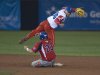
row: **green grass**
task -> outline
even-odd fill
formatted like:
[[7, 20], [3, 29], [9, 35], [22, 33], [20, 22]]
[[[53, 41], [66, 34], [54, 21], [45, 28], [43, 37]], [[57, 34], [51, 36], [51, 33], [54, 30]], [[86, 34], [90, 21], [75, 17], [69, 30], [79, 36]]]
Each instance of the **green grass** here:
[[[56, 31], [56, 41], [55, 50], [58, 55], [76, 56], [100, 56], [100, 31]], [[0, 31], [0, 54], [27, 54], [27, 53], [23, 48], [24, 45], [28, 45], [29, 47], [33, 47], [32, 46], [35, 42], [39, 40], [37, 37], [33, 38], [29, 40], [23, 44], [22, 45], [18, 44], [19, 39], [20, 39], [26, 35], [29, 31]]]
[[0, 70], [0, 75], [12, 75], [12, 72], [3, 70], [1, 72]]
[[71, 55], [69, 56], [73, 55], [72, 56], [74, 55], [75, 56], [100, 56], [100, 32], [99, 31], [97, 32], [80, 31], [79, 32], [77, 31], [68, 32], [70, 31], [66, 32], [57, 32], [56, 37], [56, 45], [55, 49], [59, 50], [56, 52], [59, 54]]
[[0, 72], [0, 75], [13, 75], [11, 73], [7, 72]]

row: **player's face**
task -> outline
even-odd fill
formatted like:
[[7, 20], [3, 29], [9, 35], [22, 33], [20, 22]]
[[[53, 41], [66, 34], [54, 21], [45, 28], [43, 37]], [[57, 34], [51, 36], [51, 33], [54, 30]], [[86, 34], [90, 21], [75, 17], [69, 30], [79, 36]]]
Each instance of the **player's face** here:
[[66, 10], [65, 12], [66, 16], [70, 16], [71, 14], [72, 13], [68, 13]]
[[72, 14], [68, 13], [67, 12], [66, 16], [70, 16]]

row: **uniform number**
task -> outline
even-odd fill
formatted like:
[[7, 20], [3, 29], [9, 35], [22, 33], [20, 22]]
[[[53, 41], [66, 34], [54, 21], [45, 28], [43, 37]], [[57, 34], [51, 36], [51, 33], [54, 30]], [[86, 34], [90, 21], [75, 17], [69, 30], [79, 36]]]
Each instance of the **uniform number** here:
[[57, 11], [54, 15], [53, 13], [53, 19], [54, 19], [58, 16], [58, 12]]
[[46, 46], [45, 44], [46, 53], [48, 53], [52, 51], [53, 49], [52, 45], [51, 44], [47, 44]]

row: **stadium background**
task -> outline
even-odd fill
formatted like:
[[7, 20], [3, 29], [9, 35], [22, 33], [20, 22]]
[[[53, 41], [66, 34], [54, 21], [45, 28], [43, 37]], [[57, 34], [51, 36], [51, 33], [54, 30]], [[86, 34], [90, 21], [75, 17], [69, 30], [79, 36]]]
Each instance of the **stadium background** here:
[[[100, 1], [98, 0], [91, 0], [93, 1], [87, 0], [89, 1], [85, 0], [75, 0], [77, 1], [63, 0], [64, 1], [60, 0], [6, 0], [8, 1], [4, 0], [1, 0], [0, 7], [0, 29], [3, 30], [31, 30], [37, 27], [38, 24], [42, 21], [46, 19], [46, 18], [54, 13], [60, 9], [65, 6], [76, 7], [84, 7], [84, 8], [86, 12], [85, 11], [85, 16], [81, 18], [82, 17], [79, 17], [74, 13], [68, 18], [67, 19], [65, 22], [65, 26], [63, 28], [59, 28], [56, 30], [100, 30]], [[76, 3], [78, 4], [75, 4]]]
[[[100, 1], [98, 0], [74, 0], [76, 1], [68, 0], [0, 0], [0, 75], [31, 75], [35, 74], [36, 75], [40, 75], [45, 73], [45, 75], [67, 75], [65, 74], [72, 75], [99, 75], [100, 73]], [[29, 32], [33, 29], [37, 27], [40, 22], [44, 20], [50, 15], [57, 11], [58, 10], [64, 6], [79, 7], [84, 7], [85, 11], [86, 11], [85, 16], [81, 18], [74, 14], [73, 14], [70, 16], [71, 17], [66, 19], [64, 28], [57, 28], [55, 33], [56, 35], [56, 42], [55, 49], [57, 56], [57, 60], [65, 64], [66, 65], [62, 68], [54, 68], [52, 71], [52, 68], [47, 68], [41, 69], [43, 68], [38, 69], [34, 69], [29, 65], [33, 58], [34, 61], [34, 54], [30, 54], [26, 52], [23, 48], [24, 45], [29, 45], [27, 46], [32, 47], [35, 41], [36, 42], [40, 40], [36, 37], [32, 38], [22, 45], [18, 44], [19, 40], [22, 38]]]

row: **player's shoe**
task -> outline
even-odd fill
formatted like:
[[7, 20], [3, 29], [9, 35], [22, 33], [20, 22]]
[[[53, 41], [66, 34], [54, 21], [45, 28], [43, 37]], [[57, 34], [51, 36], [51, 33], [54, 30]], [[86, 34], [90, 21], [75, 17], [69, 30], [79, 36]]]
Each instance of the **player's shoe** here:
[[61, 67], [64, 65], [60, 63], [54, 63], [54, 66]]

